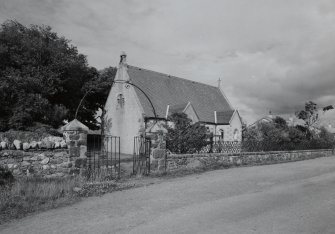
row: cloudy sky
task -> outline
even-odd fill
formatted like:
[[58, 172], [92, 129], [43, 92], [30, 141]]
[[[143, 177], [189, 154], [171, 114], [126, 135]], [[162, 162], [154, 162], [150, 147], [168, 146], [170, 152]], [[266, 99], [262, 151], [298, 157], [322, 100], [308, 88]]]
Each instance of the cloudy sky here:
[[304, 105], [304, 101], [313, 100], [321, 106], [335, 104], [335, 0], [329, 0], [183, 0], [102, 0], [96, 1], [82, 0], [0, 0], [0, 21], [15, 19], [24, 24], [42, 24], [49, 25], [59, 34], [69, 39], [78, 47], [79, 51], [87, 56], [89, 64], [99, 69], [109, 66], [116, 66], [119, 60], [120, 51], [125, 51], [128, 56], [127, 60], [129, 64], [217, 86], [218, 77], [222, 79], [223, 89], [233, 105], [239, 110], [242, 116], [249, 123], [271, 111], [276, 114], [285, 113], [293, 113]]

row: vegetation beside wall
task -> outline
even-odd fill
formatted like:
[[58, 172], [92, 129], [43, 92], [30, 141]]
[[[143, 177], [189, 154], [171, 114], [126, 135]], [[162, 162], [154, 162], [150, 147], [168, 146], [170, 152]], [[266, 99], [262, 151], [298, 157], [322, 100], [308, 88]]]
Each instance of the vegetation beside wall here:
[[0, 224], [12, 219], [24, 217], [29, 213], [46, 210], [49, 209], [70, 204], [79, 199], [73, 188], [81, 187], [83, 183], [80, 177], [53, 178], [51, 179], [30, 177], [17, 179], [13, 184], [2, 186], [0, 184]]
[[173, 126], [168, 127], [168, 132], [166, 135], [166, 148], [174, 153], [193, 153], [199, 150], [207, 145], [209, 136], [207, 130], [205, 126], [200, 124], [201, 123], [196, 123], [192, 124], [191, 118], [190, 120], [185, 113], [175, 113], [171, 115], [169, 120], [172, 122]]
[[261, 122], [254, 126], [244, 129], [243, 134], [242, 150], [246, 152], [268, 151], [283, 150], [296, 150], [319, 149], [329, 149], [333, 148], [335, 144], [335, 140], [334, 135], [330, 133], [324, 127], [318, 128], [308, 129], [307, 127], [299, 125], [295, 126], [288, 126], [285, 120], [280, 117], [276, 117], [273, 121], [269, 122]]

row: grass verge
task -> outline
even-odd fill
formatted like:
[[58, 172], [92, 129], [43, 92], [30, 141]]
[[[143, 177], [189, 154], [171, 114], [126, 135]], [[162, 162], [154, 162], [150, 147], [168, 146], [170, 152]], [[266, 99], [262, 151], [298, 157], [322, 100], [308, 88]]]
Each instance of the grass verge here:
[[48, 179], [44, 178], [33, 178], [22, 178], [15, 181], [12, 185], [2, 186], [0, 188], [0, 224], [8, 221], [12, 219], [21, 218], [27, 215], [27, 214], [36, 212], [71, 204], [74, 202], [79, 200], [80, 198], [74, 190], [75, 187], [81, 187], [83, 184], [83, 180], [79, 177], [53, 178]]

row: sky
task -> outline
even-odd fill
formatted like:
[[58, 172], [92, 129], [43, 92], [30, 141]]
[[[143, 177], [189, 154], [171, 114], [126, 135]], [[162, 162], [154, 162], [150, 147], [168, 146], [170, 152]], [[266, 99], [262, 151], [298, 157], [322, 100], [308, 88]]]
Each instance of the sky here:
[[293, 113], [303, 108], [305, 102], [314, 100], [320, 107], [335, 104], [335, 0], [329, 0], [175, 0], [49, 0], [0, 0], [0, 22], [14, 19], [26, 25], [35, 24], [51, 26], [58, 35], [66, 37], [78, 48], [79, 52], [86, 55], [89, 65], [100, 69], [110, 66], [117, 66], [121, 50], [127, 53], [127, 62], [132, 65], [216, 86], [220, 77], [223, 90], [234, 108], [238, 109], [243, 119], [249, 124], [270, 112], [274, 114]]

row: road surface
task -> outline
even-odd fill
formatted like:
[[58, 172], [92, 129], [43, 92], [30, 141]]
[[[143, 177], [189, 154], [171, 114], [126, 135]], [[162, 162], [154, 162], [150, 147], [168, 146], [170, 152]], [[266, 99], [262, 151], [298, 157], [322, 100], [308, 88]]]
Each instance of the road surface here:
[[0, 226], [0, 233], [23, 233], [27, 234], [52, 233], [183, 233], [317, 233], [335, 233], [335, 157], [329, 157], [291, 163], [263, 166], [227, 169], [208, 172], [201, 174], [171, 179], [148, 186], [107, 194], [101, 197], [92, 197], [74, 205], [45, 212], [35, 215]]

